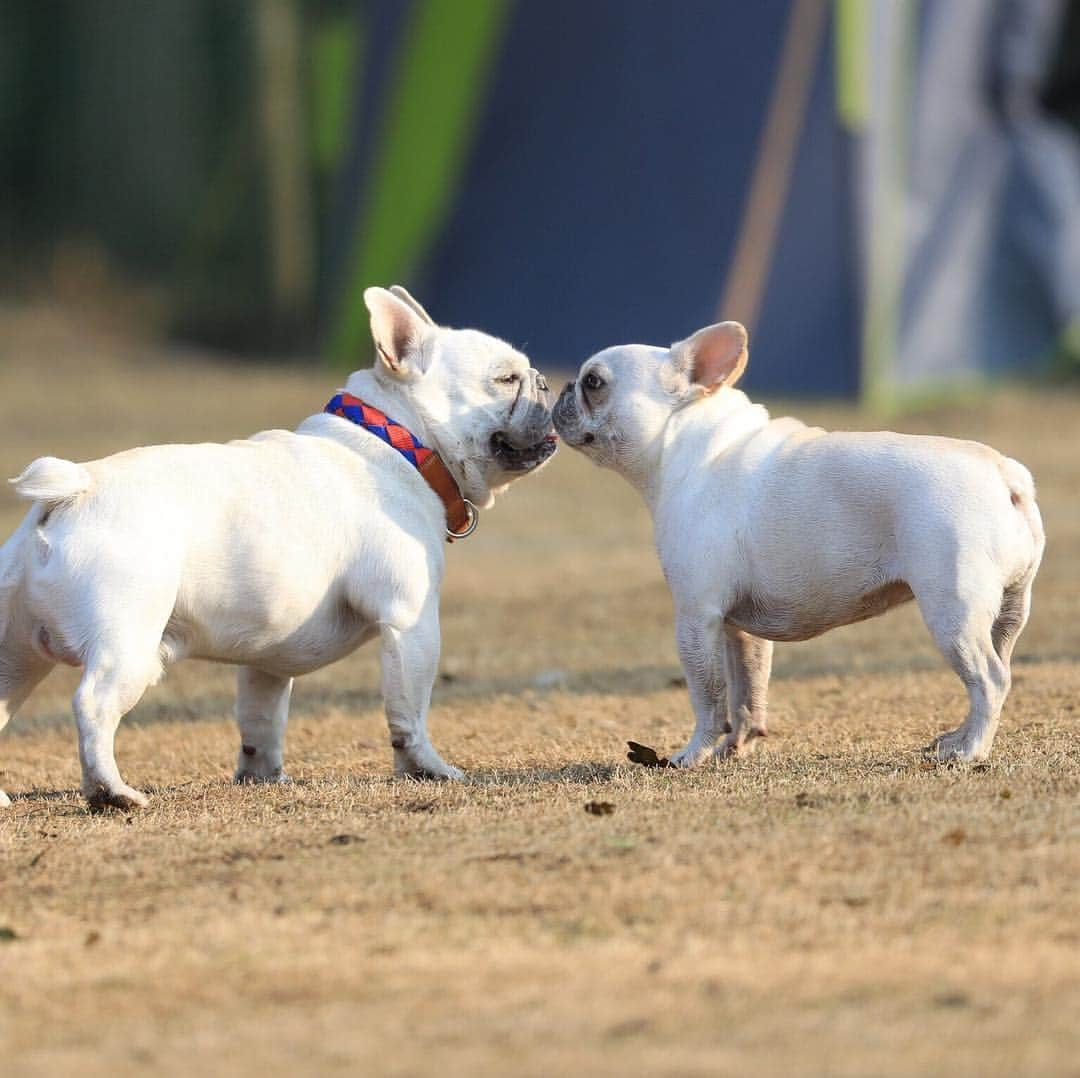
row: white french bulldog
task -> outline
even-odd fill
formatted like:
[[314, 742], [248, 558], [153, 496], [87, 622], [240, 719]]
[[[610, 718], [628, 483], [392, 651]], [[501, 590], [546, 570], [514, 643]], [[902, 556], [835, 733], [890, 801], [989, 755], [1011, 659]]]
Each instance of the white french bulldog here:
[[[399, 423], [390, 442], [336, 414], [311, 415], [295, 432], [267, 431], [227, 444], [142, 447], [84, 464], [47, 457], [34, 461], [14, 483], [17, 493], [35, 503], [0, 553], [0, 728], [58, 661], [84, 668], [74, 699], [85, 795], [93, 805], [142, 806], [148, 798], [122, 781], [114, 756], [114, 734], [120, 720], [170, 665], [187, 656], [238, 664], [237, 716], [242, 742], [237, 781], [283, 781], [283, 742], [293, 677], [330, 664], [378, 634], [382, 647], [382, 689], [397, 773], [455, 779], [462, 773], [443, 761], [431, 743], [425, 726], [440, 652], [438, 608], [450, 509], [457, 506], [469, 520], [512, 480], [539, 468], [556, 449], [544, 379], [511, 345], [480, 332], [438, 327], [405, 289], [365, 291], [378, 358], [373, 369], [352, 373], [344, 391]], [[440, 493], [395, 445], [413, 445], [410, 433], [445, 462]]]
[[[655, 541], [676, 608], [677, 642], [697, 719], [693, 737], [669, 763], [684, 767], [750, 750], [766, 732], [766, 697], [774, 641], [802, 641], [914, 599], [938, 647], [967, 688], [971, 708], [961, 727], [935, 740], [938, 758], [972, 761], [988, 756], [1010, 682], [1010, 655], [1029, 614], [1031, 587], [1046, 543], [1031, 476], [1022, 465], [978, 443], [898, 434], [826, 432], [789, 418], [775, 420], [734, 386], [748, 361], [746, 330], [736, 322], [704, 328], [668, 349], [634, 345], [609, 348], [584, 361], [577, 380], [565, 387], [553, 411], [555, 428], [567, 444], [626, 477], [643, 495], [653, 515]], [[651, 751], [631, 743], [631, 760], [664, 764]]]

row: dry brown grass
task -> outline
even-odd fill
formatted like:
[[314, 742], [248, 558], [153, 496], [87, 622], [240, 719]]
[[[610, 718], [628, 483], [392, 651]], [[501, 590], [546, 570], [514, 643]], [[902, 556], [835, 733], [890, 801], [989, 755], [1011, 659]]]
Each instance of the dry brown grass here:
[[[447, 787], [392, 781], [373, 652], [365, 651], [298, 684], [288, 745], [294, 785], [273, 789], [232, 787], [231, 672], [193, 663], [175, 669], [122, 726], [118, 751], [127, 778], [155, 795], [144, 814], [90, 816], [79, 798], [68, 672], [53, 675], [0, 741], [0, 784], [16, 797], [0, 826], [0, 1074], [157, 1073], [809, 1073], [1080, 1073], [1080, 752], [1078, 398], [1004, 391], [980, 406], [907, 417], [905, 428], [979, 437], [1025, 460], [1037, 477], [1050, 543], [991, 766], [975, 770], [927, 767], [917, 748], [960, 717], [964, 697], [911, 609], [778, 651], [769, 748], [753, 759], [698, 773], [644, 772], [621, 762], [627, 736], [670, 750], [684, 743], [692, 723], [673, 650], [670, 604], [650, 546], [648, 520], [629, 489], [568, 453], [486, 515], [477, 536], [452, 548], [444, 606], [444, 663], [431, 725], [439, 749], [471, 772], [468, 784]], [[84, 458], [147, 440], [222, 438], [294, 422], [323, 402], [332, 386], [320, 372], [216, 366], [199, 358], [150, 354], [73, 327], [47, 312], [0, 312], [0, 472], [9, 476], [43, 451]], [[852, 409], [813, 407], [807, 416], [842, 427], [868, 424]], [[0, 516], [6, 534], [18, 519], [19, 506], [5, 497]], [[583, 811], [591, 800], [615, 805], [608, 816]]]

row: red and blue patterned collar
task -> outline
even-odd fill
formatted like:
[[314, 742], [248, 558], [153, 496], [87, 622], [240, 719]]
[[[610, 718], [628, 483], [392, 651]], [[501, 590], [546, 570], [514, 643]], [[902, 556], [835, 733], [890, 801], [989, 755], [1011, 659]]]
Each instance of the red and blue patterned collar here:
[[475, 506], [461, 495], [460, 489], [437, 452], [426, 446], [406, 428], [387, 416], [380, 410], [345, 392], [335, 394], [325, 408], [324, 412], [343, 418], [372, 433], [394, 449], [417, 469], [443, 502], [447, 516], [446, 534], [448, 542], [471, 535], [478, 523], [479, 513]]

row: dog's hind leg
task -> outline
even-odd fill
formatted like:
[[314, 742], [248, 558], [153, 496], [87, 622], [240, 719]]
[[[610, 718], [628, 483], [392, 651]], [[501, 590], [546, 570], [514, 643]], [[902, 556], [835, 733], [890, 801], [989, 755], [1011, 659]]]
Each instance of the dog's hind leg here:
[[767, 694], [772, 662], [773, 642], [752, 635], [731, 626], [726, 626], [726, 653], [731, 730], [717, 751], [718, 758], [734, 755], [745, 755], [754, 750], [767, 734]]
[[[12, 651], [6, 639], [0, 647], [0, 731], [4, 728], [36, 686], [53, 669], [53, 664], [45, 661], [30, 649]], [[10, 801], [5, 792], [0, 789], [0, 808], [9, 805]]]
[[[36, 686], [52, 670], [53, 663], [44, 655], [35, 650], [30, 639], [30, 630], [22, 608], [21, 595], [26, 545], [38, 524], [43, 510], [36, 505], [27, 513], [14, 533], [0, 548], [0, 731], [4, 728]], [[5, 792], [0, 789], [0, 808], [9, 805], [10, 801]]]
[[716, 744], [728, 728], [724, 649], [722, 624], [719, 619], [707, 621], [699, 617], [679, 614], [676, 627], [676, 640], [696, 720], [695, 728], [688, 744], [670, 759], [676, 767], [691, 768], [712, 758]]
[[162, 671], [157, 638], [153, 638], [152, 651], [131, 642], [110, 641], [108, 645], [96, 644], [87, 656], [84, 673], [72, 701], [78, 729], [80, 758], [82, 766], [82, 791], [92, 807], [111, 806], [124, 809], [148, 805], [146, 795], [124, 783], [115, 760], [114, 747], [115, 733], [121, 719], [139, 700], [147, 688], [159, 679]]
[[275, 676], [250, 667], [240, 667], [238, 671], [236, 715], [241, 737], [241, 748], [234, 780], [238, 783], [267, 782], [289, 782], [289, 777], [283, 771], [284, 738], [293, 679]]
[[[987, 587], [964, 588], [962, 582], [954, 589], [935, 591], [929, 595], [915, 591], [925, 621], [940, 651], [963, 682], [969, 698], [969, 712], [961, 726], [938, 737], [932, 747], [940, 760], [979, 761], [989, 756], [1002, 708], [1010, 686], [1010, 675], [1007, 657], [1011, 649], [1006, 643], [1005, 626], [996, 635], [993, 629], [999, 617], [999, 599], [989, 596]], [[1005, 625], [1017, 624], [1015, 618], [1008, 616]], [[1004, 656], [995, 646], [995, 634]]]
[[1001, 607], [991, 626], [990, 637], [993, 653], [999, 663], [994, 663], [992, 657], [987, 662], [988, 672], [999, 697], [995, 702], [996, 710], [987, 733], [982, 737], [980, 758], [989, 754], [1002, 709], [1011, 686], [1011, 657], [1017, 641], [1027, 622], [1031, 606], [1031, 592], [1034, 579], [1034, 570], [1025, 579], [1004, 589]]
[[1001, 609], [991, 628], [992, 643], [996, 652], [1007, 669], [1011, 661], [1011, 656], [1017, 640], [1026, 625], [1030, 613], [1031, 601], [1031, 591], [1034, 578], [1034, 573], [1024, 580], [1005, 589]]

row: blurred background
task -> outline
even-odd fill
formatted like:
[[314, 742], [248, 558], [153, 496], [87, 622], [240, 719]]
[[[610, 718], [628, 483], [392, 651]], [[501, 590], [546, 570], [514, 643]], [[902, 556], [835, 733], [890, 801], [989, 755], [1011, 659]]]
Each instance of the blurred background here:
[[[718, 318], [741, 318], [753, 333], [747, 387], [796, 412], [815, 425], [972, 437], [1024, 462], [1036, 477], [1049, 542], [991, 766], [934, 770], [918, 749], [961, 718], [963, 693], [924, 629], [916, 604], [775, 653], [768, 750], [748, 762], [676, 776], [621, 767], [628, 736], [670, 752], [689, 731], [689, 704], [648, 509], [630, 486], [564, 449], [540, 475], [514, 486], [468, 541], [451, 546], [440, 606], [442, 650], [431, 721], [435, 741], [474, 781], [436, 789], [391, 782], [377, 648], [363, 648], [296, 685], [288, 734], [293, 786], [233, 787], [235, 673], [223, 664], [182, 663], [119, 728], [120, 766], [157, 806], [139, 817], [84, 815], [70, 714], [77, 669], [57, 669], [0, 739], [0, 785], [15, 797], [0, 819], [0, 971], [0, 1028], [0, 1075], [195, 1074], [840, 1074], [1077, 1075], [1080, 1056], [1080, 452], [1080, 4], [1055, 0], [0, 0], [0, 479], [45, 453], [85, 461], [140, 444], [229, 439], [300, 422], [372, 355], [362, 289], [401, 282], [441, 321], [501, 333], [556, 377], [609, 343], [669, 343]], [[0, 540], [27, 510], [0, 481]]]
[[[884, 406], [1011, 377], [1078, 370], [1080, 339], [1080, 4], [1056, 0], [298, 0], [6, 0], [0, 9], [0, 290], [7, 311], [45, 302], [90, 325], [107, 321], [174, 345], [353, 368], [370, 362], [363, 288], [403, 282], [445, 323], [488, 329], [525, 348], [540, 367], [569, 369], [598, 347], [631, 340], [666, 344], [717, 318], [741, 318], [751, 329], [754, 351], [746, 385], [764, 393], [853, 397]], [[0, 330], [0, 359], [21, 360]]]

